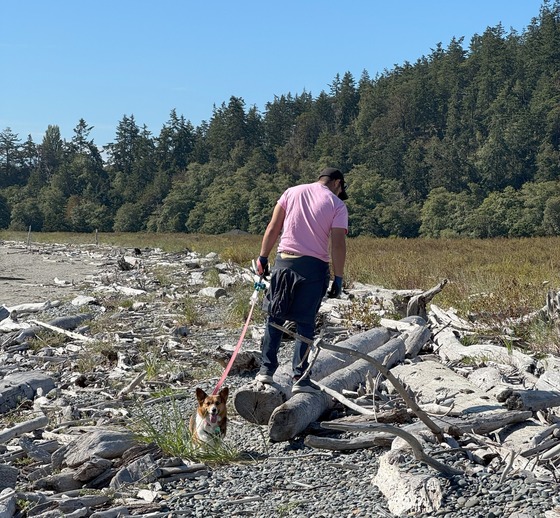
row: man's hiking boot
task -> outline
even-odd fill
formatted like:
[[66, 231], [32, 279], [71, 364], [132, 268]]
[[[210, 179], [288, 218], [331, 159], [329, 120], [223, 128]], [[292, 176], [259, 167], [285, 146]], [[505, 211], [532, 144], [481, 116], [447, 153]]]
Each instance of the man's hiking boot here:
[[309, 378], [302, 379], [300, 378], [294, 378], [294, 383], [292, 387], [292, 394], [303, 393], [317, 393], [321, 390], [314, 385], [313, 385]]
[[265, 372], [259, 372], [255, 378], [256, 381], [266, 384], [272, 384], [273, 382], [273, 374], [272, 374]]

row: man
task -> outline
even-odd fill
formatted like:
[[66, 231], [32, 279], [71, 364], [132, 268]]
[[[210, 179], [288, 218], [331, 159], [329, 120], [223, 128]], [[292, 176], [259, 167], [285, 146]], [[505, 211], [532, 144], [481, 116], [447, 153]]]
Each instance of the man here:
[[[296, 333], [312, 340], [315, 328], [315, 319], [323, 297], [327, 291], [330, 279], [329, 264], [329, 240], [331, 252], [334, 280], [327, 296], [335, 298], [341, 294], [344, 267], [346, 258], [346, 236], [348, 228], [348, 212], [343, 200], [347, 199], [343, 174], [336, 168], [327, 168], [320, 172], [318, 181], [289, 188], [282, 195], [278, 201], [264, 235], [257, 264], [258, 274], [268, 274], [268, 256], [280, 236], [269, 288], [262, 307], [269, 313], [262, 345], [262, 365], [256, 380], [265, 383], [272, 383], [274, 374], [278, 366], [278, 352], [283, 332], [275, 327], [271, 323], [283, 325], [286, 320], [296, 322]], [[308, 367], [307, 354], [309, 345], [296, 338], [292, 364], [294, 385], [292, 392], [312, 392], [316, 390], [308, 379], [299, 379]]]

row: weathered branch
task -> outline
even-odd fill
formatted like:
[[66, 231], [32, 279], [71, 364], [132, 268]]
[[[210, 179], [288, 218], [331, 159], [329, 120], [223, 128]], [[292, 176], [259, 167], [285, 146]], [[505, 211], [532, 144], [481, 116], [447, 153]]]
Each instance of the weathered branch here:
[[462, 474], [463, 472], [440, 462], [426, 454], [417, 438], [413, 435], [400, 428], [391, 425], [375, 423], [371, 423], [366, 425], [362, 424], [355, 424], [329, 423], [322, 423], [323, 428], [348, 431], [369, 431], [376, 430], [382, 432], [390, 433], [400, 437], [410, 445], [417, 460], [424, 462], [438, 471], [446, 475], [455, 475]]

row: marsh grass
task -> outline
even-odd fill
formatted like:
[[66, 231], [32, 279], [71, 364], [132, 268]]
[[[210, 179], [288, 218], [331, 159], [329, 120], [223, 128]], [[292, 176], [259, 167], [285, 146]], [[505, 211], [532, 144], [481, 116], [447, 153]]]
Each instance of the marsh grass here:
[[[228, 306], [225, 320], [226, 324], [232, 327], [237, 327], [244, 324], [249, 314], [251, 304], [251, 297], [254, 290], [252, 286], [247, 286], [243, 285], [236, 288], [231, 294], [232, 299]], [[264, 314], [261, 310], [262, 300], [262, 295], [260, 294], [253, 311], [252, 320], [252, 324], [260, 324], [264, 323]]]
[[54, 348], [63, 347], [68, 339], [65, 335], [58, 333], [54, 333], [50, 331], [46, 330], [39, 330], [36, 334], [27, 341], [31, 349], [35, 352], [37, 352], [46, 347]]
[[341, 307], [340, 310], [341, 316], [344, 323], [347, 327], [359, 329], [370, 329], [379, 326], [381, 318], [378, 313], [374, 309], [374, 301], [371, 299], [355, 299], [351, 301], [350, 305]]
[[93, 372], [99, 369], [100, 366], [105, 366], [116, 362], [118, 357], [114, 344], [100, 340], [95, 340], [93, 341], [82, 344], [82, 350], [77, 361], [76, 366], [79, 372], [84, 373]]
[[220, 279], [219, 276], [219, 271], [215, 268], [210, 268], [204, 272], [204, 280], [207, 285], [207, 286], [211, 286], [216, 287], [221, 285]]
[[[465, 239], [385, 239], [366, 237], [348, 239], [345, 285], [358, 282], [380, 286], [390, 289], [429, 289], [445, 278], [450, 281], [432, 302], [445, 309], [454, 307], [463, 318], [472, 315], [489, 326], [498, 325], [504, 318], [520, 316], [544, 307], [548, 288], [560, 288], [560, 237], [473, 240]], [[262, 236], [224, 234], [219, 236], [182, 234], [120, 233], [103, 233], [97, 235], [99, 244], [126, 247], [156, 247], [166, 251], [192, 250], [202, 254], [218, 252], [223, 260], [229, 260], [248, 267], [259, 251]], [[32, 242], [95, 244], [95, 234], [38, 233], [32, 235]], [[2, 231], [0, 239], [27, 241], [27, 233]], [[526, 330], [527, 336], [531, 336], [531, 330]], [[536, 337], [544, 334], [534, 331]], [[269, 259], [274, 260], [274, 253]]]

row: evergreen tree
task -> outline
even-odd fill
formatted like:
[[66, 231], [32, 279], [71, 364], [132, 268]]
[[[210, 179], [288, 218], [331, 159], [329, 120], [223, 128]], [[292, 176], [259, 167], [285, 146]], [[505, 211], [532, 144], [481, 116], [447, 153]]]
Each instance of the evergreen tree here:
[[18, 167], [20, 163], [21, 151], [21, 143], [17, 134], [13, 133], [9, 127], [0, 132], [0, 188], [16, 184], [18, 179]]

